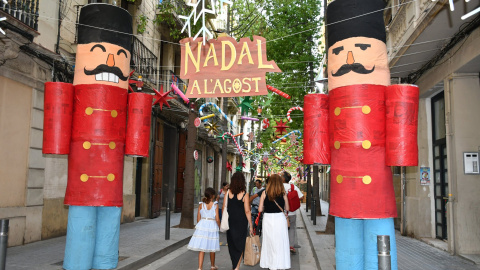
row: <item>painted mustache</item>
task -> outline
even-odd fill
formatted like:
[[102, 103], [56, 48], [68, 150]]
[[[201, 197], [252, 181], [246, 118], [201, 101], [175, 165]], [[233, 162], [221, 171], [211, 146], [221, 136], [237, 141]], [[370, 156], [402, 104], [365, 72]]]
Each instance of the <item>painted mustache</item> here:
[[338, 69], [336, 73], [333, 73], [332, 71], [332, 76], [337, 77], [337, 76], [341, 76], [351, 71], [361, 74], [368, 74], [374, 71], [375, 67], [375, 65], [371, 70], [367, 70], [362, 64], [358, 63], [353, 63], [355, 64], [347, 64], [343, 65]]
[[112, 67], [108, 66], [104, 64], [101, 64], [94, 69], [92, 70], [86, 70], [88, 69], [84, 68], [84, 73], [87, 75], [95, 75], [97, 74], [107, 72], [105, 73], [110, 73], [114, 74], [119, 77], [120, 80], [125, 81], [129, 78], [128, 77], [123, 75], [123, 74], [120, 68], [114, 66]]

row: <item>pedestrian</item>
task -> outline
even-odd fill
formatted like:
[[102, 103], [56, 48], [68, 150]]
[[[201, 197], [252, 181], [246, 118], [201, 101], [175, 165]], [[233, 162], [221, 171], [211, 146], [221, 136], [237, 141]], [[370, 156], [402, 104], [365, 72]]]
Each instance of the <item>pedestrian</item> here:
[[262, 181], [258, 179], [255, 182], [255, 186], [252, 190], [250, 194], [250, 199], [252, 207], [251, 210], [252, 210], [252, 214], [254, 215], [258, 214], [258, 208], [260, 200], [260, 198], [258, 195], [254, 198], [252, 199], [253, 196], [262, 191], [263, 191]]
[[[298, 209], [294, 211], [289, 211], [288, 214], [290, 221], [290, 228], [288, 232], [289, 238], [290, 248], [290, 252], [294, 254], [296, 254], [296, 252], [295, 248], [299, 248], [297, 236], [296, 225], [296, 214], [298, 210]], [[287, 193], [287, 198], [289, 192], [297, 192], [299, 200], [300, 199], [302, 199], [304, 195], [303, 194], [299, 188], [290, 181], [291, 179], [291, 175], [287, 171], [283, 171], [282, 175], [284, 182], [283, 184], [285, 189]]]
[[219, 229], [220, 225], [219, 212], [216, 201], [214, 201], [216, 194], [215, 190], [210, 187], [205, 190], [203, 201], [200, 202], [197, 215], [197, 222], [196, 229], [188, 245], [188, 249], [195, 251], [199, 251], [198, 260], [198, 269], [202, 270], [205, 252], [210, 252], [211, 270], [215, 270], [219, 268], [215, 264], [215, 252], [220, 251], [219, 240]]
[[227, 199], [225, 200], [223, 209], [225, 209], [225, 204], [228, 199], [228, 205], [227, 209], [229, 218], [229, 229], [227, 232], [227, 238], [228, 248], [232, 264], [232, 269], [239, 270], [240, 264], [245, 247], [247, 235], [247, 226], [249, 226], [250, 234], [253, 234], [253, 228], [251, 218], [251, 212], [250, 208], [249, 195], [246, 191], [245, 178], [242, 172], [237, 172], [231, 177], [230, 188], [226, 195]]
[[262, 229], [262, 246], [260, 263], [260, 267], [264, 268], [268, 268], [272, 270], [281, 269], [289, 269], [291, 266], [289, 248], [288, 228], [286, 216], [284, 212], [289, 210], [288, 200], [283, 183], [282, 185], [283, 180], [281, 176], [277, 174], [274, 174], [269, 177], [266, 189], [261, 196], [259, 208], [260, 213], [264, 211]]
[[223, 207], [225, 194], [226, 194], [229, 188], [229, 186], [227, 182], [223, 182], [222, 187], [222, 189], [220, 189], [219, 194], [217, 198], [219, 209], [219, 216], [220, 220], [222, 219]]

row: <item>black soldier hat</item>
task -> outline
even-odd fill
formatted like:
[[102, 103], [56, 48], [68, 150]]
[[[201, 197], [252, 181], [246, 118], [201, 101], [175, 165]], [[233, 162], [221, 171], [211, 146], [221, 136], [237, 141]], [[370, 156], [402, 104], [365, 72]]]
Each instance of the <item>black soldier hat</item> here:
[[326, 17], [327, 15], [327, 43], [329, 47], [339, 41], [353, 37], [361, 37], [374, 38], [386, 42], [385, 23], [383, 17], [383, 13], [385, 6], [384, 0], [336, 0], [327, 6]]
[[79, 19], [78, 32], [78, 44], [85, 44], [93, 42], [104, 42], [114, 44], [122, 47], [131, 52], [132, 46], [132, 18], [128, 11], [119, 7], [107, 4], [100, 4], [89, 4], [81, 8]]

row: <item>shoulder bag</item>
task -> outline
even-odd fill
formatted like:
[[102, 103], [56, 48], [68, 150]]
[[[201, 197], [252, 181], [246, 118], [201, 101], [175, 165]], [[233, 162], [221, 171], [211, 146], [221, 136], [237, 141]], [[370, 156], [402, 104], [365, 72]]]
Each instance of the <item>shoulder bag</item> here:
[[226, 200], [225, 206], [223, 210], [222, 218], [220, 226], [220, 231], [222, 232], [226, 232], [228, 229], [229, 231], [229, 225], [228, 221], [229, 217], [227, 209], [228, 202], [229, 196], [228, 198], [229, 191], [230, 190], [228, 190], [224, 198], [224, 200]]

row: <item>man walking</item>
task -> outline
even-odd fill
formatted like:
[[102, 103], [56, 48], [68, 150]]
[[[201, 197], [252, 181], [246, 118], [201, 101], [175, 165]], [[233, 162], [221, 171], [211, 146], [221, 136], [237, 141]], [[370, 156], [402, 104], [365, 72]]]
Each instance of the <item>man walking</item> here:
[[[292, 254], [296, 254], [296, 252], [295, 248], [299, 248], [297, 237], [296, 226], [296, 213], [298, 209], [296, 210], [288, 213], [288, 214], [290, 221], [289, 238], [290, 246], [290, 250]], [[283, 184], [288, 197], [288, 193], [293, 192], [297, 192], [298, 196], [299, 199], [303, 198], [303, 194], [299, 188], [293, 184], [289, 184], [289, 183], [291, 179], [291, 174], [286, 171], [282, 172], [282, 176], [284, 180], [284, 184]]]
[[[258, 214], [258, 208], [260, 200], [260, 196], [256, 196], [252, 201], [251, 203], [252, 207], [251, 212], [252, 210], [252, 215], [254, 215]], [[261, 180], [257, 179], [255, 182], [255, 186], [252, 190], [250, 196], [252, 196], [264, 190], [263, 186], [262, 188], [262, 184]]]

